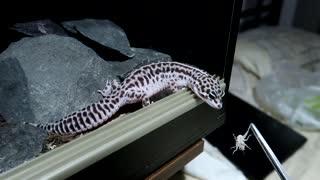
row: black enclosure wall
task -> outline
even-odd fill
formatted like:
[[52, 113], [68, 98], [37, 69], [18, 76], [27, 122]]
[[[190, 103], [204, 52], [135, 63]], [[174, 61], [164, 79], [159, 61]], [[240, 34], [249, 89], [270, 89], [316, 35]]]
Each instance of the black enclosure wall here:
[[[88, 18], [107, 19], [111, 20], [124, 29], [129, 39], [131, 46], [138, 47], [152, 48], [165, 52], [173, 57], [173, 60], [190, 63], [208, 71], [208, 73], [222, 75], [225, 70], [231, 69], [231, 66], [225, 67], [226, 62], [231, 59], [228, 55], [233, 55], [235, 35], [230, 33], [237, 33], [238, 28], [236, 24], [232, 24], [232, 18], [238, 19], [235, 9], [237, 4], [242, 4], [232, 0], [224, 2], [196, 1], [172, 1], [166, 0], [144, 1], [89, 1], [77, 2], [73, 4], [69, 3], [60, 3], [54, 1], [43, 3], [29, 1], [27, 2], [17, 2], [11, 1], [1, 6], [8, 11], [1, 11], [1, 51], [5, 49], [9, 43], [20, 38], [18, 33], [8, 29], [15, 23], [24, 22], [35, 20], [50, 19], [59, 22], [69, 20]], [[229, 46], [231, 42], [233, 46]]]

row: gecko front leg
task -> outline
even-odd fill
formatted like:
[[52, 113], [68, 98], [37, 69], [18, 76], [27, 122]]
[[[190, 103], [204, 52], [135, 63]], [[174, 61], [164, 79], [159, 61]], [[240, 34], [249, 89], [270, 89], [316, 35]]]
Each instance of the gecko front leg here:
[[174, 93], [175, 93], [186, 88], [187, 87], [177, 86], [173, 86], [169, 88], [171, 92], [172, 91]]

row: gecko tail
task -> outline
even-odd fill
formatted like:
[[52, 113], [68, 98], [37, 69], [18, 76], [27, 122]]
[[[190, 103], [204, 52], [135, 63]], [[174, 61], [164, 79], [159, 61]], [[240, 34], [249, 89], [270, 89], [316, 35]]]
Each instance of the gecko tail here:
[[34, 127], [39, 128], [43, 130], [47, 130], [46, 127], [48, 126], [45, 124], [39, 124], [35, 123], [23, 122], [23, 124], [29, 125]]
[[30, 125], [34, 127], [39, 127], [41, 125], [39, 124], [26, 122], [23, 122], [23, 124]]

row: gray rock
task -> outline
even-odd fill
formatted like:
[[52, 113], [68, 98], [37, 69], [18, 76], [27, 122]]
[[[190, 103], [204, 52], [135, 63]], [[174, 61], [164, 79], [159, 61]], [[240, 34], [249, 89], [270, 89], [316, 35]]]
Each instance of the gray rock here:
[[37, 156], [42, 149], [42, 142], [45, 138], [45, 134], [43, 131], [21, 124], [12, 125], [2, 126], [0, 128], [0, 173], [4, 172]]
[[112, 22], [108, 20], [89, 19], [85, 19], [83, 20], [70, 21], [64, 22], [62, 23], [65, 28], [70, 31], [74, 33], [78, 31], [83, 35], [105, 46], [118, 51], [122, 54], [128, 57], [132, 57], [135, 55], [134, 51], [130, 48], [130, 44], [125, 33], [123, 29]]
[[[0, 113], [7, 122], [17, 124], [17, 126], [0, 126], [0, 169], [7, 169], [27, 160], [40, 153], [43, 140], [43, 131], [29, 126], [21, 124], [23, 121], [41, 123], [53, 122], [100, 99], [101, 98], [96, 91], [103, 88], [107, 79], [115, 79], [119, 75], [125, 74], [134, 67], [147, 63], [171, 60], [170, 56], [152, 50], [135, 48], [133, 50], [137, 56], [129, 60], [121, 62], [107, 61], [102, 59], [92, 50], [73, 38], [54, 35], [46, 35], [42, 36], [24, 38], [17, 42], [11, 44], [0, 56]], [[9, 152], [9, 146], [13, 152]]]
[[133, 48], [131, 49], [135, 52], [135, 56], [131, 59], [126, 61], [120, 62], [115, 61], [109, 63], [112, 63], [114, 67], [114, 70], [116, 70], [120, 76], [125, 77], [126, 75], [127, 74], [133, 70], [147, 64], [149, 64], [154, 62], [158, 62], [171, 61], [171, 57], [168, 55], [149, 49], [137, 48]]
[[67, 36], [67, 33], [57, 24], [50, 20], [46, 19], [47, 20], [41, 20], [29, 22], [22, 23], [18, 23], [14, 24], [12, 28], [9, 28], [25, 34], [26, 34], [30, 36], [37, 36], [53, 34], [57, 35], [66, 36]]
[[[34, 119], [29, 119], [25, 121], [30, 122], [36, 121], [40, 122], [45, 122], [57, 120], [69, 113], [76, 110], [80, 107], [85, 106], [98, 100], [98, 96], [95, 91], [105, 81], [100, 77], [108, 78], [112, 78], [108, 70], [112, 69], [112, 65], [107, 63], [96, 55], [93, 51], [72, 38], [53, 35], [45, 35], [32, 38], [25, 38], [16, 43], [14, 43], [4, 52], [0, 56], [0, 62], [13, 59], [17, 59], [26, 77], [27, 85], [29, 92], [25, 92], [30, 99], [30, 113], [34, 114]], [[6, 121], [17, 121], [21, 122], [19, 119], [7, 117], [3, 114]]]
[[7, 122], [6, 121], [2, 115], [0, 113], [0, 124], [3, 123]]
[[[15, 121], [26, 121], [35, 118], [30, 107], [29, 91], [27, 85], [27, 80], [23, 71], [17, 59], [15, 58], [8, 58], [0, 62], [0, 101], [1, 99], [0, 110], [3, 120], [14, 122]], [[19, 123], [7, 123], [2, 122], [0, 126], [0, 173], [28, 160], [37, 155], [42, 150], [42, 142], [44, 139], [44, 132], [31, 128]]]
[[35, 118], [30, 107], [29, 91], [26, 77], [24, 72], [20, 65], [18, 59], [9, 57], [1, 61], [0, 62], [0, 101], [1, 99], [0, 108], [1, 114], [4, 120], [8, 121], [15, 122], [29, 121], [35, 119]]

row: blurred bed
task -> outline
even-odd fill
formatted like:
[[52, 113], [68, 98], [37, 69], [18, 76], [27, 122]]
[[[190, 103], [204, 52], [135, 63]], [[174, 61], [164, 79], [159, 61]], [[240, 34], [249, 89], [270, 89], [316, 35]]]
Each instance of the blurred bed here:
[[[276, 16], [280, 14], [272, 9], [278, 9], [278, 3], [272, 4], [273, 0], [270, 5], [258, 4], [256, 8], [261, 11], [244, 10], [243, 13], [245, 18], [241, 23], [235, 54], [230, 87], [230, 92], [243, 100], [278, 119], [282, 120], [287, 124], [309, 130], [316, 130], [320, 129], [320, 83], [319, 79], [320, 75], [320, 35], [308, 32], [301, 29], [289, 27], [282, 27], [277, 25]], [[256, 18], [248, 20], [248, 11]]]
[[[320, 36], [314, 33], [291, 27], [282, 27], [278, 25], [282, 1], [261, 1], [257, 1], [256, 6], [243, 10], [242, 17], [235, 54], [229, 91], [232, 94], [238, 97], [262, 111], [270, 115], [283, 123], [287, 124], [307, 138], [307, 143], [285, 162], [284, 166], [290, 176], [294, 179], [317, 179], [319, 175], [317, 167], [320, 167], [320, 134], [319, 135], [320, 126]], [[277, 174], [273, 172], [265, 179], [278, 179]]]
[[231, 80], [230, 92], [256, 107], [269, 113], [279, 119], [281, 119], [293, 126], [297, 126], [301, 128], [314, 130], [320, 128], [319, 114], [320, 92], [319, 74], [320, 70], [320, 36], [309, 32], [293, 28], [277, 27], [261, 27], [241, 33], [238, 38]]

